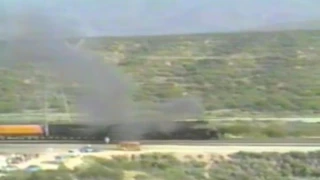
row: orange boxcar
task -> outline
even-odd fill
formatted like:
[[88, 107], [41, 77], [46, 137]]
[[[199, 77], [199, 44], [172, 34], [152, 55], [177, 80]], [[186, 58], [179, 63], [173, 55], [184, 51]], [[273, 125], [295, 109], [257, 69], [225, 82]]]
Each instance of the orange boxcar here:
[[41, 125], [0, 125], [0, 136], [30, 136], [43, 135], [44, 133], [44, 131]]

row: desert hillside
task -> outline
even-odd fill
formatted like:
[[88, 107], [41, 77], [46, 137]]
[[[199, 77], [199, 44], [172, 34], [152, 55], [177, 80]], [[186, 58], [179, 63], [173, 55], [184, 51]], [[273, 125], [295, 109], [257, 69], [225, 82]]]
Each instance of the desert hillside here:
[[[84, 39], [79, 47], [103, 56], [105, 61], [117, 64], [125, 73], [135, 81], [134, 96], [135, 101], [158, 101], [164, 98], [172, 98], [192, 95], [202, 98], [207, 112], [224, 116], [249, 116], [257, 113], [263, 116], [317, 116], [319, 112], [319, 59], [320, 31], [283, 31], [283, 32], [212, 34], [187, 35], [123, 38], [100, 38]], [[43, 73], [23, 65], [14, 70], [3, 69], [0, 73], [1, 95], [0, 112], [17, 112], [24, 108], [34, 110], [43, 107], [44, 82], [46, 82]], [[46, 91], [50, 107], [63, 112], [67, 103], [72, 104], [72, 86], [60, 88], [51, 79]], [[70, 44], [76, 44], [76, 40], [70, 40]], [[62, 98], [61, 94], [66, 94], [67, 98]], [[5, 63], [5, 57], [1, 60]]]

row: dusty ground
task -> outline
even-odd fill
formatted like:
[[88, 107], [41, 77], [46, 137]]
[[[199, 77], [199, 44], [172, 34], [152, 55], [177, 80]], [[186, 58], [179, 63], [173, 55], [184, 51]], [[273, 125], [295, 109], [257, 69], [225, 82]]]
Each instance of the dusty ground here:
[[[176, 156], [181, 160], [185, 160], [192, 157], [206, 162], [210, 161], [214, 159], [218, 159], [227, 158], [228, 154], [237, 152], [241, 151], [256, 152], [263, 152], [272, 151], [277, 152], [300, 151], [304, 151], [302, 152], [320, 150], [320, 147], [292, 147], [288, 146], [282, 147], [279, 146], [275, 147], [265, 147], [231, 146], [226, 146], [222, 147], [216, 146], [179, 146], [154, 145], [142, 146], [142, 151], [130, 151], [108, 150], [100, 152], [94, 153], [88, 153], [84, 155], [93, 155], [99, 157], [107, 158], [111, 158], [116, 155], [125, 155], [130, 156], [134, 154], [153, 153], [171, 153]], [[32, 160], [18, 165], [19, 168], [24, 168], [30, 165], [40, 165], [44, 169], [56, 169], [59, 165], [51, 163], [54, 161], [56, 155], [61, 155], [66, 154], [66, 151], [62, 152], [62, 151], [58, 149], [54, 149], [49, 152], [48, 151], [40, 155], [41, 156], [37, 159]], [[68, 159], [65, 163], [68, 168], [74, 168], [82, 163], [81, 157], [75, 157], [77, 158]]]

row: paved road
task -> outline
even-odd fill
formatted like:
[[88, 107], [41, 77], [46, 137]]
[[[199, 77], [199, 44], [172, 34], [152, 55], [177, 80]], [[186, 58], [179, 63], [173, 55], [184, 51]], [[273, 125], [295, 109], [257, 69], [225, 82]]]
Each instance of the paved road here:
[[[186, 147], [195, 148], [198, 146], [204, 146], [213, 148], [214, 147], [219, 148], [223, 147], [226, 148], [230, 147], [231, 148], [237, 147], [240, 149], [244, 147], [257, 148], [262, 149], [265, 147], [266, 149], [271, 148], [279, 148], [283, 147], [290, 148], [293, 150], [301, 148], [315, 148], [320, 150], [320, 139], [278, 139], [258, 140], [246, 139], [238, 140], [235, 139], [231, 140], [217, 140], [195, 141], [179, 141], [175, 140], [167, 141], [141, 141], [142, 144], [148, 146], [155, 146], [159, 147], [165, 145], [178, 145]], [[51, 148], [58, 150], [63, 150], [74, 149], [82, 147], [87, 144], [92, 144], [92, 146], [101, 149], [114, 149], [116, 145], [97, 144], [89, 142], [84, 142], [82, 141], [70, 143], [66, 142], [48, 143], [36, 143], [36, 145], [34, 141], [27, 143], [12, 143], [0, 144], [0, 152], [6, 153], [10, 152], [21, 153], [29, 153], [42, 152], [46, 151]]]
[[[287, 144], [285, 143], [281, 145], [279, 144], [265, 144], [256, 144], [255, 145], [249, 144], [242, 145], [240, 144], [215, 144], [211, 146], [189, 146], [183, 145], [179, 146], [169, 145], [144, 145], [148, 149], [155, 149], [159, 150], [164, 149], [181, 150], [185, 151], [186, 150], [198, 149], [200, 151], [209, 150], [213, 152], [217, 151], [221, 152], [233, 150], [234, 152], [239, 151], [278, 151], [286, 149], [292, 151], [309, 151], [320, 150], [320, 143], [311, 145], [312, 144], [304, 144], [306, 145], [298, 144]], [[9, 153], [33, 153], [54, 152], [65, 152], [71, 149], [77, 149], [82, 147], [85, 145], [77, 144], [13, 144], [11, 145], [0, 145], [0, 153], [8, 154]], [[103, 150], [115, 150], [117, 146], [113, 145], [92, 145], [92, 147]]]

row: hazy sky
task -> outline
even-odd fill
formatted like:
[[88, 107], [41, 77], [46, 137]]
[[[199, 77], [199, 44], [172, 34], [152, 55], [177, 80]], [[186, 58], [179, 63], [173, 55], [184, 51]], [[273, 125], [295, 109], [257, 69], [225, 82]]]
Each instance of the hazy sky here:
[[253, 28], [256, 27], [291, 21], [311, 20], [320, 19], [320, 0], [197, 0], [199, 1], [191, 0], [1, 0], [4, 6], [0, 5], [1, 16], [0, 18], [2, 35], [15, 28], [18, 14], [29, 10], [43, 12], [54, 17], [58, 23], [67, 24], [70, 26], [77, 27], [83, 35], [91, 36], [106, 35], [129, 35], [182, 33], [228, 31]]

